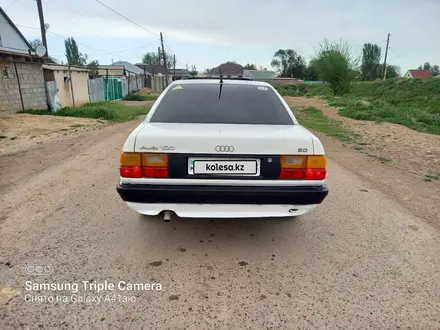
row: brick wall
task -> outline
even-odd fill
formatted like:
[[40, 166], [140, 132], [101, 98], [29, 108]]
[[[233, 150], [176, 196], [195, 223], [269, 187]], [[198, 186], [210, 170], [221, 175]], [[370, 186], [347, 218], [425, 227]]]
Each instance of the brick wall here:
[[[25, 109], [47, 109], [47, 103], [44, 80], [42, 65], [39, 63], [18, 63], [16, 64], [20, 82], [24, 106]], [[20, 96], [14, 64], [12, 61], [8, 61], [6, 66], [0, 69], [0, 112], [12, 113], [16, 113], [22, 110], [22, 106]], [[7, 77], [2, 71], [7, 68]]]

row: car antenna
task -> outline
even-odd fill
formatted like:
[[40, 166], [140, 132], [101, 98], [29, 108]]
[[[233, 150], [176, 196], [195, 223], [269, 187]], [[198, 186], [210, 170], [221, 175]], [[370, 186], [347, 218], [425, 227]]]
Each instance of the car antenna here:
[[220, 73], [220, 85], [219, 98], [219, 100], [221, 95], [223, 84], [223, 77], [221, 68], [219, 69]]

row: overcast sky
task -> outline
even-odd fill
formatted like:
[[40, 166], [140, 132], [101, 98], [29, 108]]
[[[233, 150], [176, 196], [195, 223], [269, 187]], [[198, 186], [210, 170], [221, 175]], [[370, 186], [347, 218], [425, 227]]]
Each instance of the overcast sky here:
[[[43, 0], [45, 20], [50, 26], [49, 31], [65, 37], [72, 36], [78, 41], [81, 52], [89, 54], [89, 60], [96, 59], [102, 64], [109, 64], [113, 60], [125, 60], [134, 63], [140, 62], [143, 52], [156, 51], [159, 44], [159, 31], [163, 33], [167, 50], [175, 53], [178, 67], [195, 65], [200, 70], [213, 67], [229, 60], [234, 60], [242, 64], [253, 63], [269, 67], [274, 53], [279, 48], [291, 48], [309, 60], [318, 44], [325, 38], [332, 40], [344, 39], [351, 43], [358, 55], [365, 42], [377, 43], [385, 51], [387, 32], [391, 33], [388, 63], [401, 66], [402, 75], [407, 69], [414, 68], [426, 61], [440, 65], [440, 0], [301, 0], [222, 0], [218, 1], [210, 0], [100, 0], [145, 28], [148, 32], [118, 16], [94, 0]], [[35, 0], [0, 0], [0, 5], [18, 26], [21, 31], [28, 39], [40, 38], [38, 14]], [[51, 56], [65, 61], [63, 37], [47, 33], [48, 49]]]

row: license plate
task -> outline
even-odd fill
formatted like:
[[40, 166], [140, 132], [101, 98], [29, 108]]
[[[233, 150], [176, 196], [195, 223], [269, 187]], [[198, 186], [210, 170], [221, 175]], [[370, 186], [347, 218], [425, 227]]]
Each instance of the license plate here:
[[259, 170], [258, 161], [259, 160], [213, 160], [189, 159], [189, 173], [192, 174], [219, 175], [258, 175]]

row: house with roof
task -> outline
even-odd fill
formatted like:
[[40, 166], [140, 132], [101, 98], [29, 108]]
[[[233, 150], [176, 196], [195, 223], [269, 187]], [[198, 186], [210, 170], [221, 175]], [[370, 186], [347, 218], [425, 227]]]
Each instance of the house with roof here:
[[47, 109], [47, 102], [43, 71], [43, 66], [44, 60], [36, 55], [35, 51], [17, 27], [0, 6], [0, 112], [15, 113], [27, 109]]
[[[142, 63], [137, 63], [136, 66], [140, 68], [142, 70], [144, 70], [152, 75], [153, 77], [158, 76], [164, 76], [166, 75], [165, 68], [161, 65], [153, 65]], [[183, 79], [191, 77], [191, 75], [188, 69], [184, 68], [168, 68], [167, 72], [169, 77], [174, 81], [174, 80]]]
[[420, 79], [424, 79], [429, 78], [433, 76], [430, 70], [424, 69], [411, 69], [407, 71], [403, 77], [404, 78], [409, 78], [414, 79], [412, 78]]
[[235, 62], [226, 62], [214, 68], [209, 71], [209, 74], [217, 76], [220, 75], [220, 70], [224, 77], [232, 78], [243, 77], [244, 73], [244, 67], [241, 65]]
[[126, 75], [151, 75], [151, 73], [145, 71], [137, 66], [132, 64], [132, 63], [125, 61], [119, 61], [111, 63], [114, 66], [123, 66], [126, 72]]

